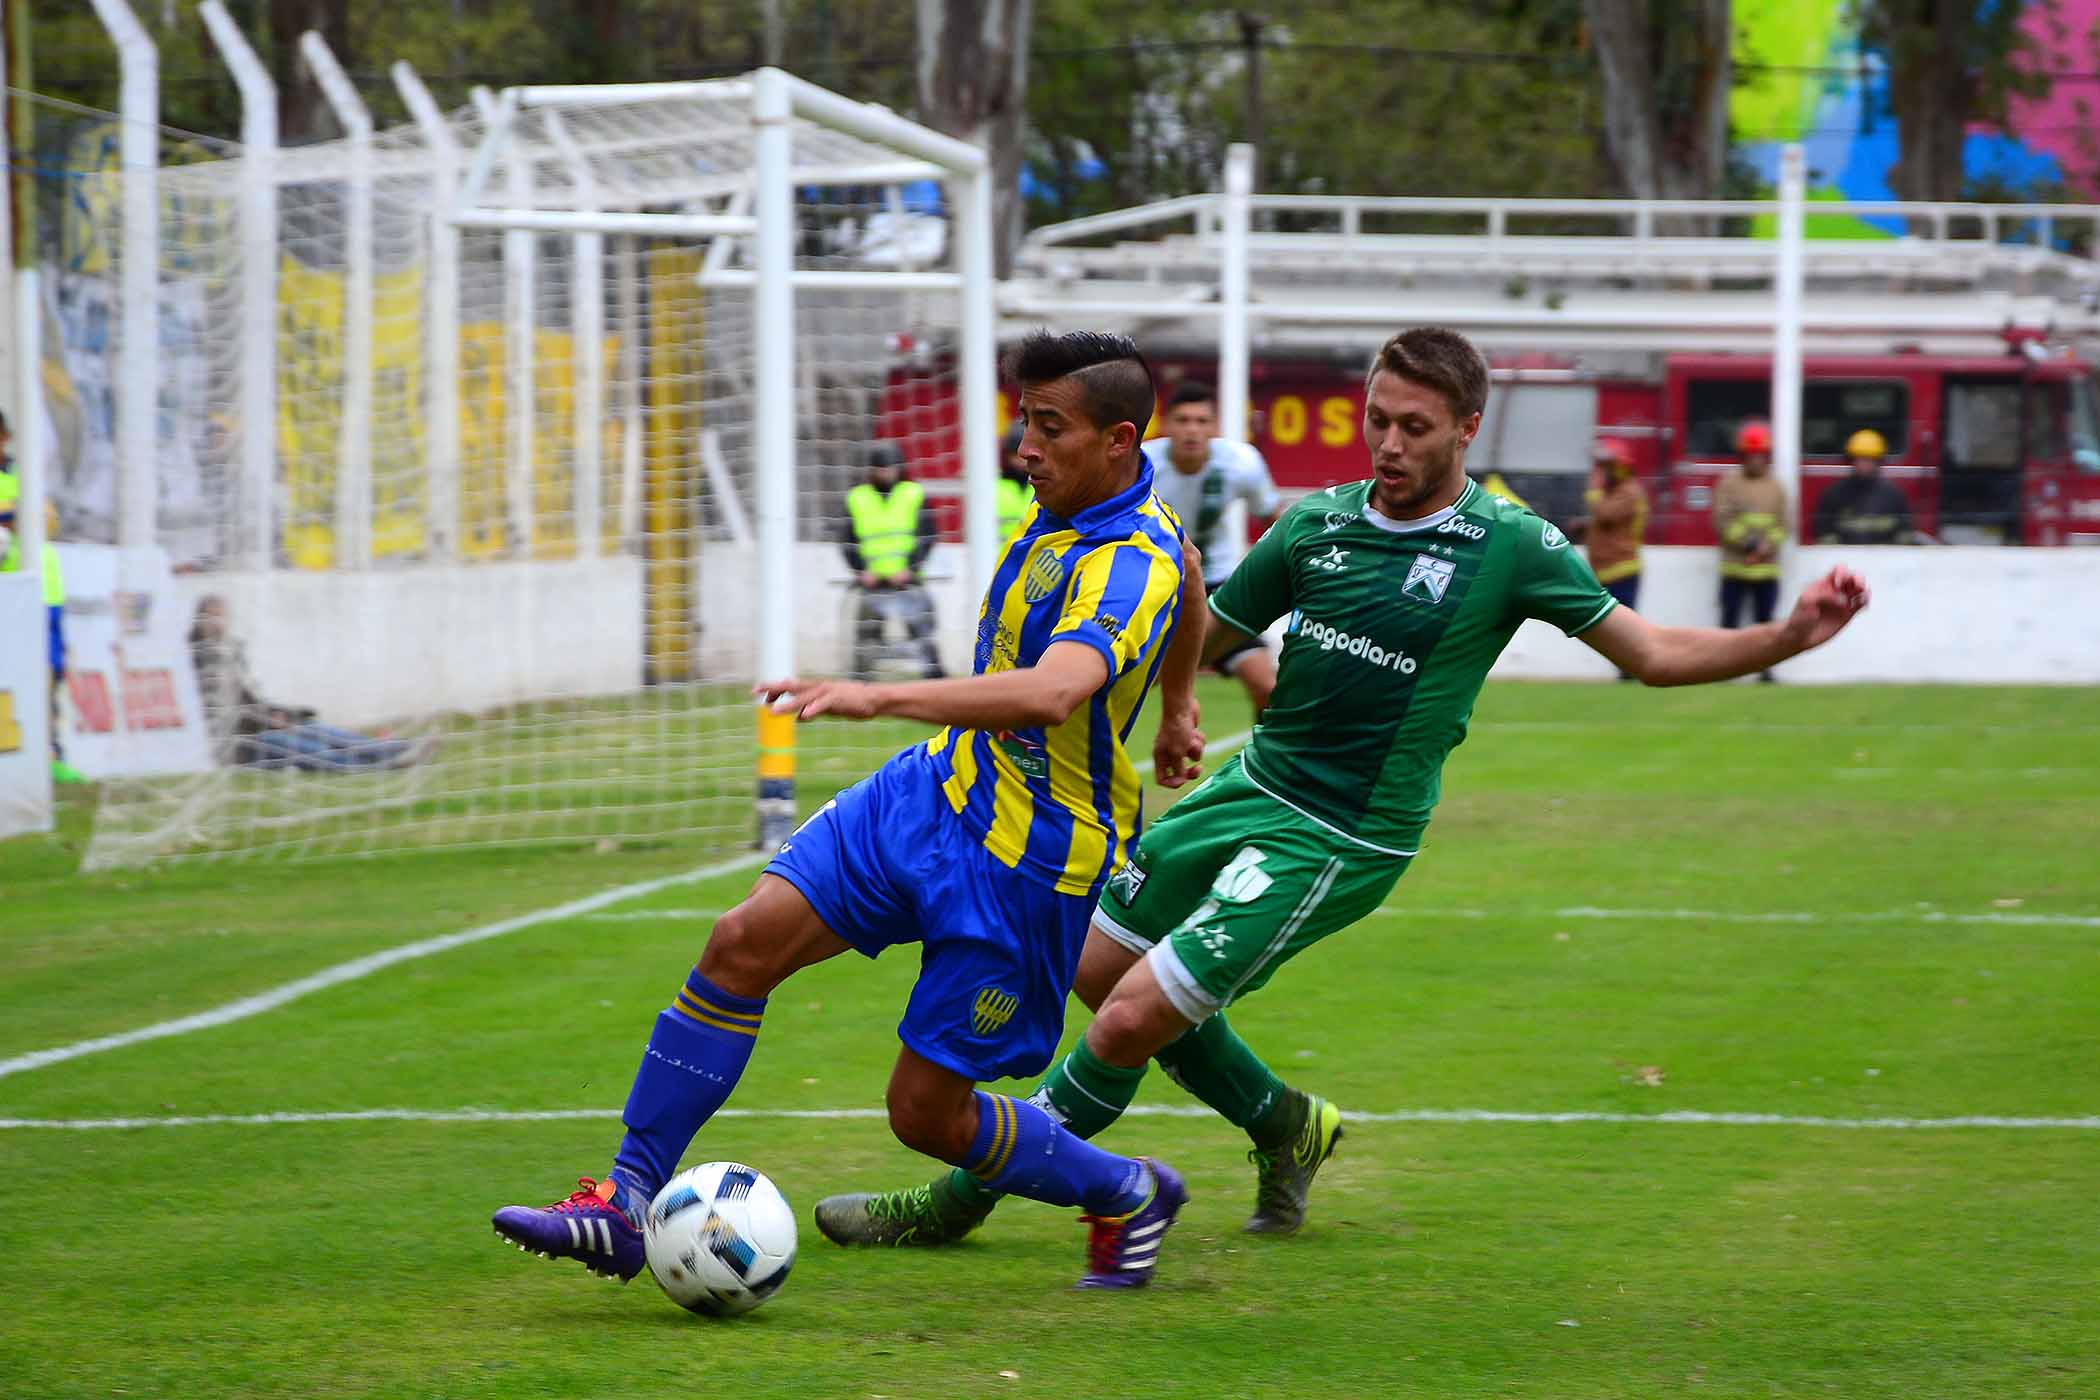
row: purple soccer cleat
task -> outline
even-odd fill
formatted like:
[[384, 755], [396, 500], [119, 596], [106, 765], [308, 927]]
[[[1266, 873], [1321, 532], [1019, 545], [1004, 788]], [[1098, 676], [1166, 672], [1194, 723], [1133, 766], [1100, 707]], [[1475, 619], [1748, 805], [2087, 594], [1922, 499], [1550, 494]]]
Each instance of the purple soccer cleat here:
[[630, 1186], [614, 1180], [597, 1181], [580, 1177], [579, 1189], [564, 1200], [543, 1208], [507, 1206], [497, 1211], [491, 1220], [497, 1234], [522, 1250], [550, 1258], [575, 1258], [593, 1273], [627, 1282], [644, 1269], [646, 1261], [645, 1241], [638, 1225], [648, 1206]]
[[1152, 1176], [1154, 1189], [1145, 1203], [1127, 1215], [1115, 1217], [1082, 1216], [1090, 1228], [1088, 1247], [1089, 1272], [1075, 1286], [1082, 1289], [1119, 1289], [1143, 1287], [1150, 1282], [1164, 1236], [1188, 1198], [1182, 1178], [1165, 1164], [1154, 1159], [1140, 1158]]

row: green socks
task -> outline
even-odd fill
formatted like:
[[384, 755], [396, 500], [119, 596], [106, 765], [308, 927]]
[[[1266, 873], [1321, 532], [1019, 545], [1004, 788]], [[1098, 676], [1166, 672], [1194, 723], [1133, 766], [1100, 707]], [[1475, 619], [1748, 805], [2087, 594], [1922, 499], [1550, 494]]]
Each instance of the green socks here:
[[1235, 1032], [1222, 1012], [1197, 1025], [1159, 1052], [1157, 1062], [1181, 1087], [1261, 1143], [1262, 1131], [1287, 1103], [1288, 1089]]

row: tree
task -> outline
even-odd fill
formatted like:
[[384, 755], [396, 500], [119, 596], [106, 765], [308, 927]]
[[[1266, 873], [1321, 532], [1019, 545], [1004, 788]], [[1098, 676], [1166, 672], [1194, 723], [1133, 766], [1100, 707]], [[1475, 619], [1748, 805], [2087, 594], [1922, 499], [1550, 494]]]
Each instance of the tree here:
[[[1853, 12], [1863, 46], [1881, 51], [1888, 63], [1888, 108], [1898, 127], [1898, 158], [1888, 174], [1891, 188], [1899, 200], [1952, 201], [1964, 198], [1964, 135], [1971, 122], [2003, 124], [2012, 95], [2043, 96], [2051, 84], [2046, 74], [2028, 65], [2037, 54], [2022, 21], [2032, 7], [1999, 0], [1855, 0]], [[2037, 0], [2043, 8], [2054, 10], [2056, 0]]]
[[1703, 199], [1717, 196], [1725, 170], [1728, 140], [1732, 29], [1730, 0], [1585, 0], [1585, 11], [1601, 78], [1606, 148], [1627, 194], [1650, 199]]
[[939, 130], [979, 144], [989, 153], [994, 187], [993, 218], [995, 272], [1003, 278], [1010, 270], [1013, 250], [1022, 230], [1020, 186], [1022, 121], [1026, 110], [1027, 59], [1033, 0], [917, 0], [918, 53], [917, 84], [920, 119]]

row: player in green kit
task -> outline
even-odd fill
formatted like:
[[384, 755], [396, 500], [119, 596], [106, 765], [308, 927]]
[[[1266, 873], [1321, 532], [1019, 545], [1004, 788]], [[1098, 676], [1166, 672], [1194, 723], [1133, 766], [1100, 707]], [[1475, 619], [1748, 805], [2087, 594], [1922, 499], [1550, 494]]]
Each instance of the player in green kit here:
[[[1335, 1106], [1281, 1084], [1224, 1023], [1223, 1008], [1263, 986], [1290, 957], [1379, 908], [1416, 854], [1439, 792], [1443, 760], [1460, 741], [1488, 670], [1525, 619], [1552, 622], [1648, 685], [1689, 685], [1756, 673], [1832, 638], [1868, 601], [1863, 581], [1841, 567], [1807, 587], [1787, 619], [1737, 631], [1655, 626], [1613, 600], [1559, 529], [1528, 510], [1491, 495], [1464, 475], [1464, 451], [1478, 430], [1489, 384], [1486, 363], [1461, 334], [1425, 327], [1396, 335], [1382, 347], [1367, 376], [1364, 430], [1374, 476], [1299, 500], [1211, 598], [1206, 661], [1287, 617], [1276, 690], [1250, 744], [1146, 831], [1132, 859], [1109, 880], [1095, 913], [1075, 990], [1098, 1011], [1081, 1044], [1054, 1066], [1035, 1098], [1081, 1137], [1093, 1135], [1121, 1114], [1155, 1056], [1180, 1083], [1254, 1136], [1259, 1176], [1253, 1230], [1289, 1231], [1302, 1220], [1311, 1179], [1341, 1134]], [[946, 1178], [908, 1192], [832, 1198], [818, 1205], [819, 1226], [841, 1242], [936, 1243], [956, 1238], [984, 1217], [992, 1198], [976, 1185]]]

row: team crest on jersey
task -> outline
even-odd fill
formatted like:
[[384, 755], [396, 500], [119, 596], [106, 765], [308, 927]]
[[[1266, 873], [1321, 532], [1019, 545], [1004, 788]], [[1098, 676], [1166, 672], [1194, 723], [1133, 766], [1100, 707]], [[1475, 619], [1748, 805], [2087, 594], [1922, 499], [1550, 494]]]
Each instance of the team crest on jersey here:
[[1567, 537], [1555, 526], [1551, 522], [1547, 522], [1542, 525], [1541, 539], [1543, 546], [1549, 550], [1557, 550], [1565, 547], [1568, 543]]
[[977, 992], [972, 1008], [972, 1031], [979, 1036], [989, 1036], [1003, 1027], [1018, 1008], [1018, 997], [994, 986], [987, 986]]
[[1440, 603], [1445, 597], [1455, 572], [1455, 562], [1420, 554], [1413, 561], [1403, 585], [1403, 595], [1417, 598], [1432, 604]]
[[1038, 553], [1029, 567], [1023, 586], [1024, 601], [1032, 605], [1043, 601], [1055, 593], [1064, 580], [1065, 566], [1061, 557], [1053, 551], [1045, 550]]

